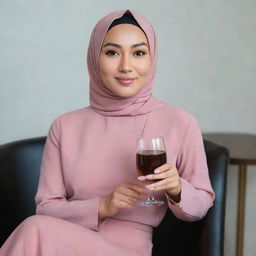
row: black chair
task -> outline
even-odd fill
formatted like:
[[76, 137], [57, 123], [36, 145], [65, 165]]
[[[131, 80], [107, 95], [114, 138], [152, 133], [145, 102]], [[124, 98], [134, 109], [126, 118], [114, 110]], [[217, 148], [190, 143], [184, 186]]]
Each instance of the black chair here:
[[[216, 195], [214, 205], [209, 211], [205, 218], [196, 222], [190, 223], [179, 220], [168, 210], [167, 214], [162, 222], [158, 227], [154, 229], [153, 238], [153, 256], [193, 256], [223, 256], [225, 205], [226, 183], [226, 176], [229, 157], [227, 149], [212, 142], [204, 141], [211, 181]], [[34, 199], [37, 189], [41, 159], [46, 137], [41, 137], [18, 141], [6, 144], [0, 146], [0, 189], [1, 199], [0, 222], [0, 247], [6, 239], [19, 223], [29, 216], [35, 214], [35, 204]]]

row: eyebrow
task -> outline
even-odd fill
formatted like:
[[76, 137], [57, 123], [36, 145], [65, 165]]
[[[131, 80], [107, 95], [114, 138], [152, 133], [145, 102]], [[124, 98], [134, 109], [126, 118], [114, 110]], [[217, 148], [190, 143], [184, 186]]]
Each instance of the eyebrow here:
[[[104, 47], [111, 46], [116, 47], [120, 49], [122, 48], [122, 46], [118, 44], [109, 42], [109, 43], [104, 44], [103, 48]], [[147, 46], [148, 48], [148, 45], [144, 42], [136, 44], [135, 44], [131, 46], [131, 48], [135, 48], [139, 46]]]

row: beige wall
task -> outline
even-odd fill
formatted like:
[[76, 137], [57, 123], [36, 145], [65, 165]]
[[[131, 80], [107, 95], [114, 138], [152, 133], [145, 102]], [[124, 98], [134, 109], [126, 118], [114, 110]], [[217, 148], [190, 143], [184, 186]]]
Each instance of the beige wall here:
[[[159, 59], [158, 74], [153, 92], [161, 99], [191, 112], [199, 119], [203, 131], [232, 131], [256, 133], [256, 84], [256, 32], [256, 2], [252, 0], [213, 0], [170, 0], [130, 0], [128, 5], [126, 1], [114, 0], [103, 1], [95, 0], [53, 0], [0, 0], [0, 6], [0, 115], [0, 143], [31, 137], [45, 135], [52, 120], [59, 114], [88, 105], [88, 78], [85, 63], [87, 46], [91, 29], [97, 20], [110, 11], [126, 8], [134, 9], [149, 19], [155, 26], [159, 40]], [[237, 172], [235, 167], [230, 167], [228, 180], [226, 233], [225, 238], [225, 256], [234, 255], [237, 187]], [[256, 167], [250, 167], [248, 175], [245, 247], [245, 256], [256, 255], [255, 217]]]

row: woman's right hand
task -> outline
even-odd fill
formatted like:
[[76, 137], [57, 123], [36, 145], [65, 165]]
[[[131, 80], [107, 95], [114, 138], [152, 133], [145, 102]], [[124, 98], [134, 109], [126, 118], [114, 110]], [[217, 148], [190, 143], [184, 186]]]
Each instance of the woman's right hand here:
[[107, 217], [110, 217], [116, 214], [120, 209], [125, 208], [132, 208], [136, 203], [145, 199], [146, 199], [146, 191], [144, 186], [129, 182], [124, 182], [119, 185], [116, 188], [110, 195], [104, 196], [100, 199], [99, 206], [99, 220], [101, 220]]

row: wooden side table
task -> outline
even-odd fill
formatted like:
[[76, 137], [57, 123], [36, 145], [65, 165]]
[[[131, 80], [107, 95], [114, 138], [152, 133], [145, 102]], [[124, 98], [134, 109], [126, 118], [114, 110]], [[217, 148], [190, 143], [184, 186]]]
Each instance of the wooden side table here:
[[204, 139], [206, 139], [223, 145], [229, 149], [230, 155], [230, 164], [237, 165], [239, 166], [239, 175], [238, 190], [239, 194], [238, 203], [238, 208], [237, 212], [238, 216], [237, 223], [237, 235], [236, 252], [236, 256], [243, 256], [244, 227], [244, 215], [245, 209], [246, 187], [246, 174], [248, 165], [256, 165], [256, 135], [245, 134], [235, 133], [204, 133], [203, 135]]

